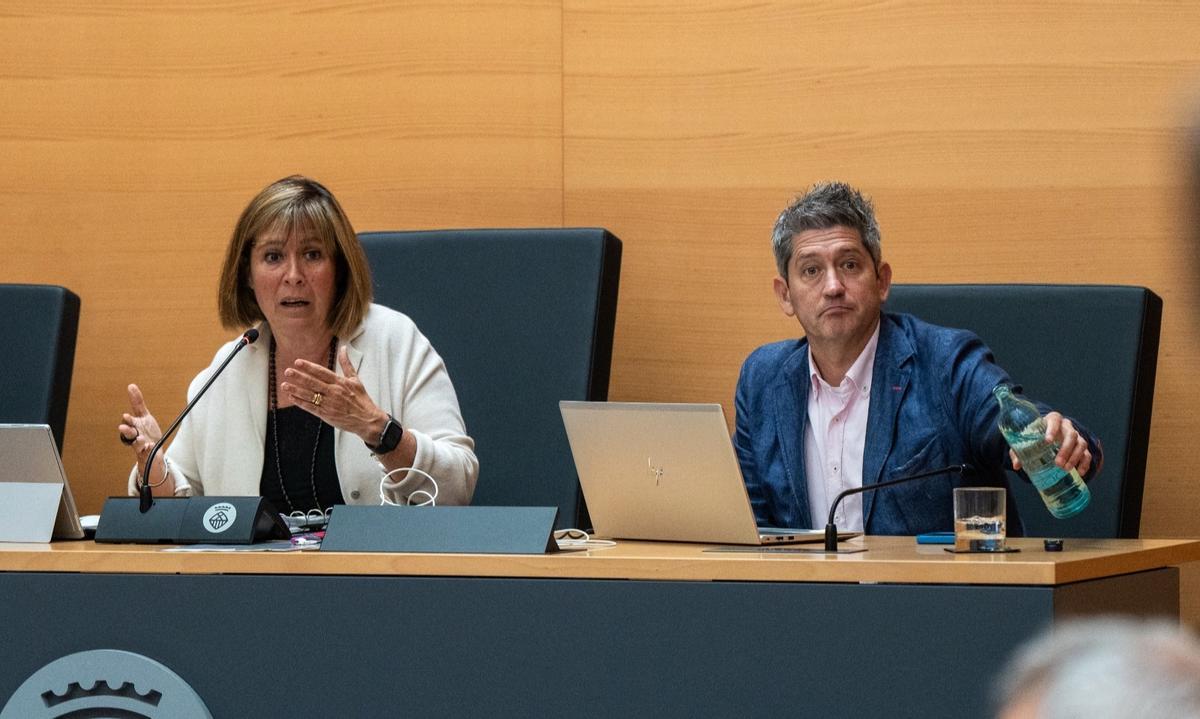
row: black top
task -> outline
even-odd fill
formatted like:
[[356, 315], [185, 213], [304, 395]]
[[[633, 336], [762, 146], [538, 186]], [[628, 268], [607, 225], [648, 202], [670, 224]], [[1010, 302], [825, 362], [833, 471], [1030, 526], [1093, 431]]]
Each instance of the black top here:
[[[300, 407], [292, 406], [268, 412], [265, 440], [264, 462], [260, 480], [260, 493], [274, 505], [277, 511], [287, 514], [294, 510], [305, 511], [318, 508], [326, 509], [336, 504], [344, 504], [334, 458], [334, 429]], [[282, 473], [282, 484], [286, 491], [286, 498], [282, 489], [276, 462], [275, 442], [277, 434], [279, 447], [279, 469]], [[321, 429], [314, 464], [313, 450], [319, 424]], [[278, 427], [273, 427], [273, 414], [278, 418]], [[313, 490], [315, 484], [318, 501], [314, 501]]]

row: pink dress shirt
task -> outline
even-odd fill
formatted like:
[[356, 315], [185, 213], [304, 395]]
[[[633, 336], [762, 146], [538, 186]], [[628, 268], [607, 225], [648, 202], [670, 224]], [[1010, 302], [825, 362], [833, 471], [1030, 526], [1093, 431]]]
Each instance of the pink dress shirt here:
[[[839, 493], [847, 489], [862, 486], [863, 458], [870, 402], [870, 392], [874, 361], [880, 331], [878, 325], [861, 353], [851, 366], [841, 384], [835, 387], [826, 382], [809, 355], [810, 378], [804, 446], [804, 458], [812, 528], [823, 528], [827, 521], [830, 507]], [[863, 531], [862, 499], [860, 494], [845, 498], [839, 506], [835, 521], [840, 530]]]

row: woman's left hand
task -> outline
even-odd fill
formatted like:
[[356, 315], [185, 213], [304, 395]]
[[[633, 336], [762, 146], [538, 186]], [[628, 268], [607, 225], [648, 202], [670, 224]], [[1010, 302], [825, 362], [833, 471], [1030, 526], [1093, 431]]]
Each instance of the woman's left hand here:
[[284, 381], [279, 389], [289, 395], [298, 406], [340, 430], [353, 433], [369, 443], [377, 441], [389, 417], [370, 398], [349, 359], [346, 346], [342, 345], [338, 350], [337, 357], [343, 372], [342, 376], [323, 366], [304, 360], [297, 360], [293, 366], [284, 371]]

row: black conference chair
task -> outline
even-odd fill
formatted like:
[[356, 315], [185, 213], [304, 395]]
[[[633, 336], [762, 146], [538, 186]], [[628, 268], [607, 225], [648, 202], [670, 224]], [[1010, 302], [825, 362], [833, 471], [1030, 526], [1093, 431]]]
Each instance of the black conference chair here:
[[558, 406], [559, 400], [607, 400], [622, 248], [620, 240], [603, 229], [518, 229], [362, 233], [360, 237], [373, 270], [376, 301], [410, 315], [444, 359], [456, 390], [469, 434], [475, 439], [480, 471], [473, 504], [487, 506], [559, 506], [558, 528], [586, 525], [588, 520]]
[[991, 348], [997, 361], [1028, 394], [1081, 421], [1101, 439], [1105, 455], [1104, 472], [1091, 482], [1092, 502], [1082, 513], [1066, 520], [1055, 519], [1046, 510], [1034, 488], [1013, 475], [1012, 485], [1028, 536], [1107, 537], [1134, 538], [1138, 537], [1153, 401], [1163, 300], [1146, 288], [1125, 286], [1053, 285], [893, 285], [885, 310], [910, 313], [933, 323], [972, 330]]
[[0, 360], [0, 423], [36, 423], [50, 425], [61, 454], [63, 445], [80, 310], [80, 298], [66, 288], [47, 285], [0, 284], [0, 337], [6, 338], [7, 347]]

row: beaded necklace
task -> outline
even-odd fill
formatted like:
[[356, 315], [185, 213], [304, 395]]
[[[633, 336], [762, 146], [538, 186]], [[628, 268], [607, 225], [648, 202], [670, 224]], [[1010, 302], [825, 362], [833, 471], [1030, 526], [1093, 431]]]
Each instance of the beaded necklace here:
[[[273, 335], [270, 342], [269, 371], [269, 408], [271, 413], [276, 472], [281, 492], [288, 505], [289, 512], [297, 511], [286, 489], [281, 469], [279, 444], [278, 437], [276, 363], [276, 344]], [[316, 436], [314, 440], [312, 458], [310, 468], [310, 483], [313, 499], [320, 511], [324, 511], [319, 499], [315, 485], [315, 468], [321, 433], [324, 423], [318, 416]], [[337, 346], [337, 340], [336, 336], [331, 339], [327, 368], [333, 370], [335, 365]]]

